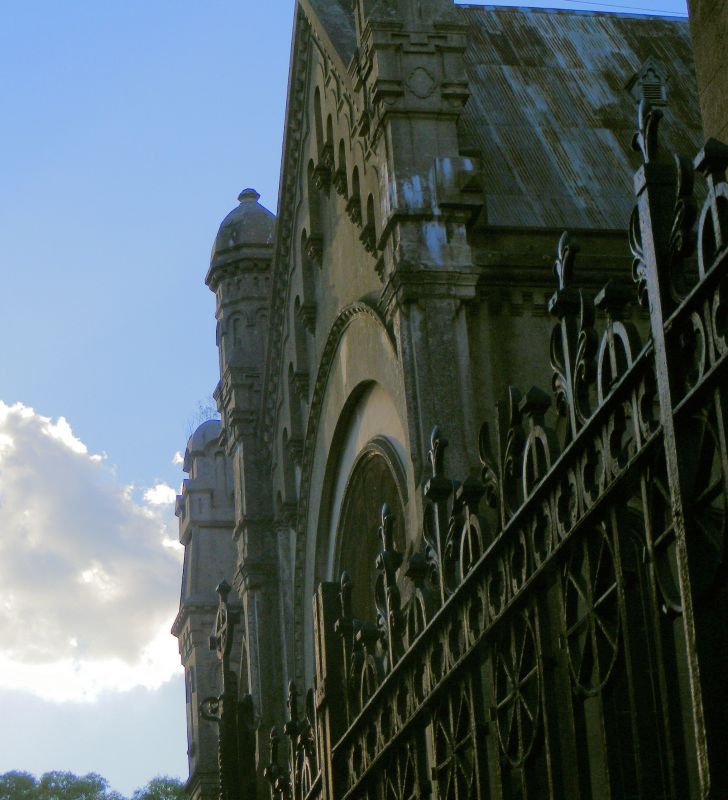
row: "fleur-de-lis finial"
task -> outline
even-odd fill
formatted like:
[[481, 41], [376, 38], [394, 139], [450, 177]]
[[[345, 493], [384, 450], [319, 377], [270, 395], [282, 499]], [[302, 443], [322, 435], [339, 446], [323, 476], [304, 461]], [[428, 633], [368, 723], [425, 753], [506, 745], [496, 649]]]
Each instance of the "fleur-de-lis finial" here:
[[558, 288], [562, 291], [568, 288], [573, 283], [573, 273], [575, 257], [579, 251], [579, 247], [575, 244], [571, 242], [568, 231], [564, 231], [561, 236], [557, 248], [557, 256], [554, 266], [554, 274], [558, 282]]
[[432, 431], [430, 439], [430, 449], [428, 455], [428, 459], [432, 467], [433, 477], [437, 478], [444, 476], [444, 460], [445, 450], [448, 445], [448, 440], [440, 435], [439, 427], [435, 426]]
[[633, 149], [641, 153], [645, 164], [655, 159], [658, 151], [658, 131], [659, 123], [663, 116], [661, 109], [653, 108], [649, 102], [643, 98], [640, 102], [638, 109], [638, 129], [633, 138], [632, 143]]

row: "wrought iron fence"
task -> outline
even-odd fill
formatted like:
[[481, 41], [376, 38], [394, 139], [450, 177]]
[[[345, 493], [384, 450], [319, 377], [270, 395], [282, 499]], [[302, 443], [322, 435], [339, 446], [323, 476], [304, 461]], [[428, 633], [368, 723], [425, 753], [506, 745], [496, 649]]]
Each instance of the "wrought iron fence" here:
[[[552, 391], [510, 389], [492, 431], [485, 425], [480, 434], [481, 474], [458, 483], [446, 476], [446, 440], [436, 429], [432, 434], [423, 549], [405, 562], [393, 543], [391, 513], [383, 508], [376, 594], [377, 624], [363, 623], [352, 616], [350, 579], [321, 584], [314, 600], [316, 684], [300, 717], [295, 687], [290, 688], [287, 768], [278, 767], [279, 734], [273, 732], [268, 775], [274, 800], [316, 798], [398, 800], [409, 798], [728, 798], [728, 732], [725, 671], [728, 655], [726, 569], [728, 467], [726, 395], [728, 360], [728, 147], [710, 139], [695, 160], [663, 157], [658, 148], [659, 111], [642, 102], [635, 143], [643, 162], [635, 177], [636, 206], [629, 226], [634, 276], [611, 281], [592, 299], [575, 281], [576, 249], [565, 233], [559, 243], [555, 269], [557, 288], [548, 306], [556, 321], [551, 339]], [[624, 314], [630, 302], [641, 302], [649, 311], [651, 335], [645, 342]], [[699, 214], [693, 195], [694, 170], [705, 177], [707, 197]]]

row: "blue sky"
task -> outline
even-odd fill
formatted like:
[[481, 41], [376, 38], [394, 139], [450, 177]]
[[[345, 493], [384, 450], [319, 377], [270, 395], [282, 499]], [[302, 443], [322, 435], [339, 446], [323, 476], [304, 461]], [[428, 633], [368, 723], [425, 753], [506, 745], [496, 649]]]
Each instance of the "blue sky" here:
[[[126, 0], [122, 3], [82, 0], [0, 0], [0, 276], [0, 520], [0, 556], [14, 568], [0, 575], [0, 698], [6, 722], [0, 729], [0, 769], [99, 771], [127, 794], [157, 773], [186, 775], [184, 691], [175, 667], [175, 642], [162, 636], [176, 605], [179, 554], [169, 544], [176, 534], [170, 499], [183, 476], [174, 454], [183, 448], [201, 402], [206, 403], [217, 380], [213, 297], [203, 283], [215, 230], [244, 186], [256, 187], [264, 204], [275, 210], [293, 1], [207, 0]], [[683, 0], [614, 0], [609, 9], [685, 13]], [[598, 2], [567, 0], [532, 4], [597, 10]]]

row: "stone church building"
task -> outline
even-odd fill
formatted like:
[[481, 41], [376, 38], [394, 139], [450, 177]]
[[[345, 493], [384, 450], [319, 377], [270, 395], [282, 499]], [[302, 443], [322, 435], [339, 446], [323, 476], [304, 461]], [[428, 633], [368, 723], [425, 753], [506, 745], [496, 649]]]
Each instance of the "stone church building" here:
[[[633, 272], [627, 229], [634, 201], [632, 178], [640, 159], [631, 146], [640, 100], [665, 111], [660, 143], [668, 151], [695, 153], [702, 140], [688, 22], [672, 18], [451, 4], [451, 0], [297, 0], [295, 14], [277, 216], [260, 204], [257, 192], [246, 188], [216, 234], [205, 282], [215, 294], [220, 380], [214, 394], [222, 419], [205, 422], [190, 438], [185, 454], [186, 479], [176, 507], [185, 554], [180, 611], [174, 625], [186, 674], [190, 779], [186, 789], [193, 800], [219, 797], [218, 727], [201, 714], [200, 703], [220, 693], [220, 661], [210, 648], [221, 579], [230, 583], [229, 611], [239, 616], [231, 657], [239, 695], [252, 697], [259, 792], [269, 761], [268, 732], [292, 717], [289, 685], [322, 687], [312, 599], [322, 581], [332, 586], [345, 571], [351, 583], [348, 607], [366, 651], [366, 632], [383, 623], [378, 578], [387, 578], [385, 553], [396, 550], [403, 607], [419, 591], [403, 586], [403, 575], [427, 549], [428, 514], [423, 493], [438, 469], [436, 425], [448, 441], [446, 474], [476, 480], [498, 435], [491, 424], [489, 445], [480, 430], [512, 386], [552, 385], [554, 260], [570, 265], [576, 247], [559, 238], [566, 229], [579, 246], [578, 285], [594, 296]], [[533, 792], [524, 769], [512, 767], [487, 781], [513, 787], [492, 797], [568, 796]], [[649, 315], [635, 305], [620, 313], [626, 325], [647, 336]], [[596, 317], [611, 326], [613, 308], [608, 291]], [[388, 507], [389, 544], [381, 538], [382, 507]], [[525, 416], [539, 404], [530, 393], [521, 403]], [[613, 792], [580, 797], [653, 796]], [[452, 790], [440, 790], [443, 797], [477, 796]], [[480, 514], [483, 528], [497, 510]]]

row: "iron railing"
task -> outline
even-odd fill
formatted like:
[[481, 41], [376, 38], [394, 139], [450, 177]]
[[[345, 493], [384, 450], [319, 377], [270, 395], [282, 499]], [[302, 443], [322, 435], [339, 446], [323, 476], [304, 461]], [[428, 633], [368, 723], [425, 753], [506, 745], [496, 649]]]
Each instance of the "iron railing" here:
[[[634, 279], [610, 280], [593, 299], [575, 283], [575, 248], [565, 233], [559, 243], [555, 268], [557, 287], [548, 307], [556, 321], [551, 341], [552, 391], [511, 389], [499, 408], [492, 438], [486, 425], [480, 434], [481, 475], [456, 482], [446, 476], [444, 436], [432, 432], [423, 550], [405, 562], [393, 543], [391, 513], [383, 508], [376, 594], [377, 624], [364, 623], [352, 617], [350, 577], [320, 585], [314, 600], [316, 682], [300, 717], [295, 687], [290, 688], [287, 767], [278, 766], [279, 735], [273, 732], [269, 776], [272, 800], [451, 798], [728, 798], [728, 778], [725, 665], [728, 654], [728, 594], [726, 590], [728, 318], [728, 147], [710, 139], [694, 161], [663, 157], [658, 148], [659, 111], [642, 102], [635, 143], [643, 162], [635, 177], [636, 206], [629, 227]], [[649, 310], [650, 336], [645, 342], [624, 312], [635, 301]], [[705, 177], [707, 196], [699, 214], [693, 195], [694, 170]]]

